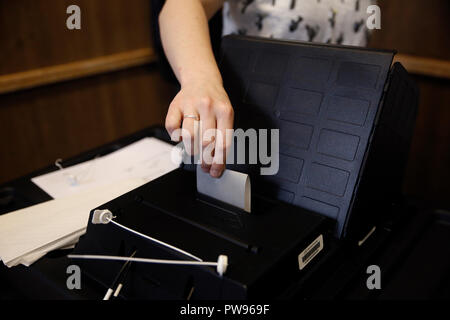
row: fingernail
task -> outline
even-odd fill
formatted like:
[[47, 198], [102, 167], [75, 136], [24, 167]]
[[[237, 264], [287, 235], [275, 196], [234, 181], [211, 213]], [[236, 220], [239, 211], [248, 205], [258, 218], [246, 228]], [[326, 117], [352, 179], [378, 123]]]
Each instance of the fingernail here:
[[221, 173], [221, 171], [217, 169], [211, 169], [210, 172], [211, 176], [216, 178], [220, 177]]
[[202, 167], [204, 166], [201, 167], [203, 172], [208, 173], [209, 172], [209, 168], [207, 167]]

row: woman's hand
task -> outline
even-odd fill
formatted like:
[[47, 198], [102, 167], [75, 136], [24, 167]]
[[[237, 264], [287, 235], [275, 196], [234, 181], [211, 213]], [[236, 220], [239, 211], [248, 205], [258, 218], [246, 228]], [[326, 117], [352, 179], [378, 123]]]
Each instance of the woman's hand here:
[[[233, 110], [227, 95], [223, 87], [221, 76], [214, 57], [209, 36], [208, 21], [223, 5], [224, 0], [192, 0], [188, 1], [166, 0], [163, 8], [159, 16], [159, 21], [162, 43], [167, 57], [175, 74], [181, 85], [181, 89], [170, 105], [166, 119], [166, 127], [173, 140], [177, 137], [177, 129], [182, 127], [190, 136], [190, 142], [194, 142], [197, 134], [194, 130], [196, 119], [200, 121], [201, 132], [199, 137], [203, 145], [209, 146], [201, 156], [203, 170], [209, 171], [212, 177], [220, 177], [225, 168], [226, 129], [233, 129]], [[206, 156], [207, 151], [214, 152], [214, 157]], [[183, 139], [186, 146], [187, 135], [185, 132]], [[212, 144], [211, 136], [217, 136]], [[204, 134], [210, 133], [209, 137]]]
[[[225, 167], [226, 154], [226, 150], [229, 146], [230, 138], [227, 139], [227, 134], [230, 135], [230, 131], [226, 129], [233, 129], [234, 112], [228, 97], [222, 85], [221, 79], [197, 79], [190, 81], [186, 81], [170, 105], [166, 118], [165, 125], [167, 130], [171, 136], [172, 140], [179, 141], [179, 134], [176, 130], [182, 128], [181, 134], [188, 153], [193, 154], [196, 152], [194, 145], [196, 142], [201, 143], [202, 148], [201, 161], [201, 167], [205, 172], [209, 172], [212, 177], [220, 177]], [[192, 116], [196, 116], [195, 120]]]

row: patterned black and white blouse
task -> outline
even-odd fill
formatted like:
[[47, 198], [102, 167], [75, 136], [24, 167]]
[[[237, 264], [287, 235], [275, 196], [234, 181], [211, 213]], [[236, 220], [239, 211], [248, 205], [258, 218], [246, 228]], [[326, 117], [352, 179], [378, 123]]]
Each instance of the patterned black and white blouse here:
[[368, 35], [366, 21], [369, 16], [367, 12], [367, 7], [376, 3], [376, 0], [227, 0], [224, 5], [223, 16], [223, 35], [232, 34], [241, 34], [282, 39], [290, 39], [326, 43], [362, 46], [367, 45]]

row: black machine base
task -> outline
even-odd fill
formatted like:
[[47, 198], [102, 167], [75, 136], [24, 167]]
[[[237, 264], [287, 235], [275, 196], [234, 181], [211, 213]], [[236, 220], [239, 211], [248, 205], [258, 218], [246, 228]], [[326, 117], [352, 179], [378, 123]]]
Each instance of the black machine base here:
[[[217, 261], [218, 255], [228, 255], [229, 266], [225, 275], [221, 277], [213, 267], [195, 266], [174, 266], [151, 264], [134, 264], [126, 287], [122, 294], [128, 298], [183, 299], [193, 290], [192, 299], [239, 299], [275, 296], [291, 282], [307, 274], [309, 268], [315, 261], [310, 257], [319, 256], [326, 251], [328, 235], [334, 226], [334, 221], [320, 215], [277, 201], [253, 197], [253, 213], [243, 213], [230, 207], [223, 207], [199, 197], [196, 192], [195, 173], [179, 169], [103, 205], [98, 209], [108, 209], [116, 216], [115, 221], [140, 232], [180, 248], [206, 261]], [[74, 253], [128, 256], [137, 249], [136, 256], [145, 258], [191, 260], [182, 254], [123, 230], [112, 224], [90, 224], [86, 235], [82, 237]], [[121, 267], [122, 262], [96, 261], [79, 261], [82, 270], [107, 286], [113, 279]]]

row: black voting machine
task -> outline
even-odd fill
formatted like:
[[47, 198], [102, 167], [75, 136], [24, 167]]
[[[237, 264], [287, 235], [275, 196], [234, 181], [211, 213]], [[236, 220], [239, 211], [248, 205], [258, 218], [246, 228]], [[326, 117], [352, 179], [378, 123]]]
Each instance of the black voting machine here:
[[[229, 36], [222, 40], [220, 66], [225, 86], [235, 111], [235, 128], [280, 129], [280, 166], [276, 176], [260, 176], [257, 165], [234, 165], [229, 167], [250, 173], [252, 186], [252, 213], [248, 214], [223, 204], [206, 201], [196, 193], [195, 172], [184, 166], [97, 208], [110, 210], [121, 224], [185, 250], [207, 261], [215, 261], [222, 253], [229, 257], [228, 271], [221, 277], [212, 266], [174, 266], [134, 263], [121, 294], [124, 298], [185, 299], [188, 295], [192, 299], [240, 299], [264, 297], [279, 297], [293, 284], [304, 278], [312, 278], [317, 265], [326, 263], [330, 240], [341, 246], [360, 241], [384, 219], [390, 205], [401, 196], [401, 183], [416, 115], [418, 91], [399, 62], [391, 66], [395, 52], [245, 37]], [[81, 239], [73, 253], [128, 256], [136, 249], [138, 257], [161, 259], [186, 260], [186, 256], [125, 231], [111, 224], [92, 224], [93, 209], [86, 234]], [[78, 260], [78, 264], [86, 275], [102, 284], [106, 289], [122, 266], [122, 262]]]

